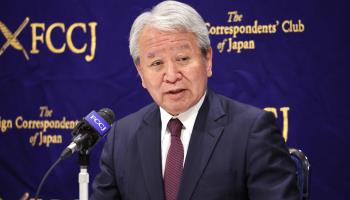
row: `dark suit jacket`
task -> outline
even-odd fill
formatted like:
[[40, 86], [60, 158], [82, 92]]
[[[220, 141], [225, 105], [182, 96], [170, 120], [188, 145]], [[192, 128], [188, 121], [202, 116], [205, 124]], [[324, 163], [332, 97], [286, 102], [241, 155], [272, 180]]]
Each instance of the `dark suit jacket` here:
[[[182, 180], [178, 195], [178, 200], [262, 200], [299, 200], [294, 164], [290, 157], [283, 139], [274, 124], [275, 120], [273, 114], [264, 111], [232, 100], [208, 90], [205, 100], [199, 111], [193, 130], [185, 163]], [[159, 106], [152, 104], [118, 121], [111, 130], [101, 155], [101, 172], [96, 177], [93, 184], [93, 194], [90, 199], [99, 200], [119, 199], [138, 200], [163, 200], [164, 196], [161, 160], [161, 123]]]

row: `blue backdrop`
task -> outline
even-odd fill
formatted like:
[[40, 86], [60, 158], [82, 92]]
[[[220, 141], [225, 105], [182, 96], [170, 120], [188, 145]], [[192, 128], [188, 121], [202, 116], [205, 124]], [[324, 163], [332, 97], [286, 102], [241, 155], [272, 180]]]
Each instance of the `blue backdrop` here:
[[[138, 14], [152, 7], [157, 1], [128, 0], [80, 1], [73, 0], [47, 1], [1, 0], [0, 5], [0, 153], [0, 199], [7, 200], [32, 198], [43, 175], [71, 140], [70, 132], [75, 123], [92, 110], [109, 107], [115, 111], [117, 120], [151, 102], [149, 95], [142, 87], [128, 50], [128, 34], [132, 23]], [[349, 126], [349, 83], [348, 79], [350, 59], [349, 50], [348, 14], [345, 0], [324, 1], [308, 0], [280, 1], [276, 0], [254, 1], [235, 0], [195, 1], [184, 1], [199, 11], [207, 22], [214, 52], [213, 75], [209, 83], [210, 87], [220, 93], [240, 101], [274, 112], [289, 146], [302, 149], [308, 156], [312, 166], [311, 200], [346, 199], [350, 182], [348, 149], [350, 145]], [[78, 199], [78, 166], [76, 155], [59, 164], [49, 177], [41, 193], [42, 199]], [[98, 162], [104, 140], [91, 151], [90, 183], [98, 171]]]

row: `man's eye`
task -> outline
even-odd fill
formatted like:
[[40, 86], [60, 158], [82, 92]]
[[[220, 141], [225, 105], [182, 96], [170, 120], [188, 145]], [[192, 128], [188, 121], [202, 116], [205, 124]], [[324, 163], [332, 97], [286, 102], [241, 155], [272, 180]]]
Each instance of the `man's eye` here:
[[162, 64], [163, 64], [163, 62], [158, 60], [159, 61], [155, 61], [151, 63], [151, 66], [156, 66], [154, 67], [159, 66]]
[[190, 59], [190, 57], [181, 57], [177, 60], [180, 62], [184, 64], [188, 63], [188, 62]]
[[184, 61], [188, 60], [190, 58], [188, 57], [182, 57], [181, 60]]

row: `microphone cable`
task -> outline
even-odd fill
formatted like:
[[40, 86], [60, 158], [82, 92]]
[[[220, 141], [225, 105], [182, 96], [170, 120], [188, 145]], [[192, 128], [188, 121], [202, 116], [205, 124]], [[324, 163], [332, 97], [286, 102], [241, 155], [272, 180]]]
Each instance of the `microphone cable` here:
[[39, 197], [40, 192], [45, 181], [54, 168], [55, 168], [60, 161], [63, 160], [61, 157], [59, 157], [52, 166], [48, 169], [43, 178], [42, 178], [37, 190], [35, 195], [34, 200], [38, 200], [38, 195]]

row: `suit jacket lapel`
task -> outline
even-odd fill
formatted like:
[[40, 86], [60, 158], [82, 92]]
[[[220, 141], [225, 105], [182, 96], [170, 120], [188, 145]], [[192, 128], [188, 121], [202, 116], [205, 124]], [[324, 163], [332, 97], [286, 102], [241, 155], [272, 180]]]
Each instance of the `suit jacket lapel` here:
[[218, 99], [215, 94], [208, 90], [206, 98], [198, 114], [192, 134], [187, 154], [181, 183], [180, 188], [177, 199], [186, 200], [190, 199], [201, 176], [206, 167], [212, 153], [218, 140], [224, 129], [223, 121], [225, 114]]
[[164, 198], [163, 184], [161, 160], [161, 122], [160, 118], [159, 109], [157, 106], [154, 106], [149, 114], [146, 115], [137, 135], [138, 142], [139, 156], [141, 163], [144, 176], [144, 180], [149, 193], [150, 199], [155, 200], [163, 200]]

